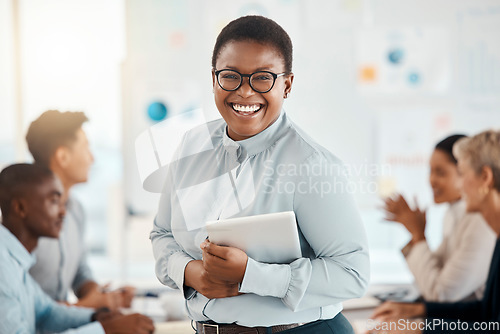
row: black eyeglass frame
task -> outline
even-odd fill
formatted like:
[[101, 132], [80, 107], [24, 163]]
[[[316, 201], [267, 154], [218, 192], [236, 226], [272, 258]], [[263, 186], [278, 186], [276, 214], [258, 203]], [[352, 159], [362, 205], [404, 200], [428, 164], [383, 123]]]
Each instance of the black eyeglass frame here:
[[[221, 89], [222, 89], [226, 91], [234, 91], [238, 90], [241, 86], [243, 82], [243, 77], [248, 77], [249, 81], [249, 84], [252, 89], [253, 90], [258, 93], [266, 93], [270, 91], [271, 91], [275, 84], [277, 78], [283, 76], [287, 74], [287, 72], [276, 74], [272, 72], [268, 71], [259, 71], [249, 74], [242, 74], [235, 70], [229, 69], [215, 70], [214, 68], [214, 74], [216, 75], [217, 81]], [[254, 88], [251, 82], [251, 77], [254, 75], [259, 73], [265, 73], [270, 74], [273, 78], [273, 82], [271, 86], [268, 90], [264, 91], [261, 91]], [[235, 72], [240, 75], [240, 83], [233, 89], [227, 89], [222, 86], [219, 80], [219, 74], [224, 71], [230, 71]]]

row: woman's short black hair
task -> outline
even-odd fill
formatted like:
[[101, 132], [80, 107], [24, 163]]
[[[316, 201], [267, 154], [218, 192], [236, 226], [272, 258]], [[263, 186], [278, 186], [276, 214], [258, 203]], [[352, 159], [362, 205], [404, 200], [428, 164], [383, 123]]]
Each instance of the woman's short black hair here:
[[234, 41], [244, 41], [248, 40], [270, 45], [276, 48], [281, 54], [283, 58], [286, 73], [291, 73], [292, 69], [293, 51], [292, 43], [290, 37], [284, 29], [274, 21], [266, 17], [253, 15], [241, 17], [232, 21], [224, 27], [218, 36], [214, 48], [212, 58], [212, 67], [215, 68], [218, 55], [223, 47], [229, 42]]
[[452, 163], [457, 164], [457, 161], [453, 154], [453, 145], [460, 139], [467, 136], [461, 134], [456, 134], [448, 137], [447, 137], [438, 143], [436, 144], [435, 149], [443, 152], [446, 153]]

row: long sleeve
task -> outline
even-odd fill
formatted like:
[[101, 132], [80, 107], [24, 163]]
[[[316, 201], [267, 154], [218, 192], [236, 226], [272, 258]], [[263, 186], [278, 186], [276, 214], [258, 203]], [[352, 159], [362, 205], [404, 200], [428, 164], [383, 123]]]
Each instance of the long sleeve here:
[[441, 303], [431, 302], [425, 303], [427, 315], [427, 317], [431, 318], [454, 319], [458, 319], [466, 321], [470, 320], [477, 321], [483, 318], [482, 305], [481, 301], [474, 301], [472, 302]]
[[93, 275], [91, 270], [88, 264], [87, 259], [86, 250], [85, 253], [80, 260], [80, 261], [77, 272], [74, 279], [72, 283], [72, 287], [73, 291], [78, 292], [84, 283], [90, 281], [94, 281]]
[[[497, 240], [495, 249], [492, 258], [486, 286], [485, 295], [481, 301], [448, 303], [435, 303], [429, 302], [425, 304], [428, 318], [435, 319], [448, 319], [451, 321], [455, 320], [466, 321], [470, 324], [467, 333], [494, 333], [499, 332], [483, 326], [490, 325], [498, 326], [500, 321], [499, 296], [500, 292], [499, 285], [500, 241]], [[438, 328], [431, 331], [426, 331], [426, 333], [451, 333], [451, 331], [441, 330]], [[481, 331], [481, 324], [484, 329]]]
[[[492, 331], [478, 329], [474, 330], [474, 325], [478, 325], [478, 322], [483, 321], [484, 311], [482, 310], [483, 306], [481, 301], [474, 301], [472, 302], [442, 303], [426, 303], [426, 308], [428, 321], [434, 323], [433, 319], [437, 319], [439, 325], [424, 331], [424, 333], [435, 333], [444, 334], [461, 333], [465, 334], [470, 333], [495, 333]], [[462, 323], [461, 327], [457, 327], [457, 319]], [[455, 321], [456, 322], [450, 325], [450, 323]], [[454, 327], [454, 330], [449, 329]], [[465, 325], [464, 322], [468, 322]]]
[[[74, 307], [69, 307], [56, 303], [47, 295], [42, 290], [33, 280], [28, 285], [27, 289], [32, 291], [35, 304], [31, 306], [35, 312], [35, 317], [36, 329], [42, 331], [49, 331], [53, 333], [98, 334], [105, 332], [99, 322], [90, 322], [91, 315], [94, 311], [89, 309]], [[25, 307], [31, 307], [28, 305], [23, 305], [13, 290], [0, 288], [0, 333], [32, 334], [35, 325], [32, 321], [30, 316], [26, 314]], [[31, 276], [26, 278], [31, 281]]]
[[150, 238], [152, 242], [154, 256], [156, 261], [156, 265], [155, 269], [157, 278], [164, 284], [172, 288], [177, 288], [183, 290], [184, 280], [184, 271], [187, 263], [193, 260], [176, 241], [172, 233], [171, 210], [171, 194], [169, 190], [172, 189], [173, 183], [171, 177], [168, 177], [165, 186], [165, 190], [160, 199], [160, 203], [158, 212], [154, 222], [153, 230], [150, 234]]
[[0, 287], [0, 333], [7, 333], [30, 334], [33, 332], [32, 329], [35, 326], [28, 321], [25, 320], [22, 308], [18, 300], [14, 294], [10, 291], [4, 287]]
[[94, 311], [93, 309], [68, 306], [55, 302], [47, 295], [43, 291], [36, 283], [34, 283], [35, 301], [35, 312], [37, 328], [38, 329], [59, 333], [73, 333], [78, 334], [105, 333], [99, 322], [91, 322], [91, 317]]
[[[369, 281], [369, 260], [366, 240], [362, 223], [355, 204], [348, 190], [348, 181], [342, 173], [341, 168], [337, 168], [337, 172], [319, 176], [303, 176], [296, 181], [296, 190], [294, 196], [294, 208], [299, 228], [315, 254], [315, 258], [301, 258], [288, 265], [266, 264], [249, 260], [246, 273], [240, 291], [272, 296], [280, 298], [287, 307], [296, 311], [338, 303], [345, 300], [362, 296]], [[330, 165], [320, 156], [313, 154], [307, 163], [311, 165]]]
[[479, 215], [469, 215], [464, 216], [461, 225], [462, 229], [453, 233], [460, 233], [459, 240], [455, 241], [456, 246], [444, 260], [444, 244], [434, 254], [425, 241], [420, 242], [412, 247], [406, 258], [407, 263], [415, 278], [415, 282], [424, 298], [429, 301], [446, 301], [450, 302], [462, 300], [470, 295], [485, 284], [486, 279], [495, 241], [495, 236], [484, 221], [482, 221]]
[[[191, 319], [198, 321], [214, 321], [220, 323], [235, 323], [245, 326], [268, 326], [333, 318], [342, 308], [341, 301], [362, 296], [369, 279], [369, 262], [366, 239], [362, 223], [338, 158], [317, 144], [299, 129], [283, 113], [272, 125], [253, 137], [236, 142], [227, 135], [225, 121], [216, 120], [188, 132], [178, 150], [180, 158], [169, 167], [157, 215], [150, 236], [156, 261], [156, 275], [163, 284], [184, 290], [187, 310]], [[184, 286], [184, 270], [189, 261], [202, 259], [200, 245], [207, 237], [206, 222], [216, 220], [281, 212], [294, 211], [297, 221], [302, 256], [289, 264], [268, 264], [249, 258], [243, 280], [239, 288], [241, 295], [228, 298], [211, 299]], [[315, 174], [316, 168], [327, 167], [324, 173]]]
[[[77, 292], [85, 282], [90, 281], [95, 281], [87, 259], [88, 255], [87, 247], [85, 245], [83, 241], [82, 242], [83, 248], [79, 259], [77, 271], [71, 284], [73, 291]], [[86, 219], [84, 210], [80, 203], [76, 200], [72, 200], [75, 207], [75, 213], [77, 216], [77, 222], [80, 235], [82, 239], [85, 234]]]

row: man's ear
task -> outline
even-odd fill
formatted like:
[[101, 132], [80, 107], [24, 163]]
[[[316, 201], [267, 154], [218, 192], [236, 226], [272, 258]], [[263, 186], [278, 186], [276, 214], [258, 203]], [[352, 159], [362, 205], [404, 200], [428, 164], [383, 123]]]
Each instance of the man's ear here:
[[17, 216], [23, 219], [27, 216], [27, 209], [28, 211], [26, 199], [21, 198], [13, 198], [11, 202], [11, 212], [15, 214]]
[[66, 168], [69, 164], [70, 157], [69, 154], [68, 148], [64, 146], [59, 146], [56, 150], [54, 154], [53, 153], [52, 163], [59, 167]]

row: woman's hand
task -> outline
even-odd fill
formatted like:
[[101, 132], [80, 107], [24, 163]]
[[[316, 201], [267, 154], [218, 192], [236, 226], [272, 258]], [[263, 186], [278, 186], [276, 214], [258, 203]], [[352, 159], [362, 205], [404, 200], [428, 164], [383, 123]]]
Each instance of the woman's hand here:
[[399, 319], [410, 319], [420, 317], [425, 317], [426, 313], [425, 305], [422, 303], [401, 303], [389, 301], [377, 307], [371, 317], [376, 322], [371, 324], [373, 329], [366, 332], [370, 334], [417, 334], [422, 333], [421, 321], [414, 321], [400, 322]]
[[246, 269], [248, 258], [247, 254], [243, 251], [234, 247], [220, 246], [205, 240], [200, 246], [203, 252], [203, 265], [209, 276], [222, 281], [226, 281], [234, 283], [242, 283]]
[[384, 207], [386, 215], [385, 220], [390, 221], [395, 221], [401, 223], [412, 235], [412, 242], [414, 243], [425, 239], [425, 228], [426, 224], [425, 211], [421, 211], [417, 206], [417, 210], [412, 210], [402, 195], [398, 195], [396, 199], [388, 198], [385, 201], [385, 207]]
[[231, 282], [219, 280], [211, 276], [204, 268], [203, 261], [199, 260], [193, 260], [188, 263], [185, 269], [185, 280], [184, 284], [194, 289], [209, 299], [230, 297], [239, 295], [238, 284]]
[[406, 319], [420, 317], [424, 317], [426, 313], [425, 305], [422, 303], [403, 303], [388, 301], [377, 307], [371, 317], [373, 319], [379, 322], [383, 322], [392, 321], [400, 319]]

